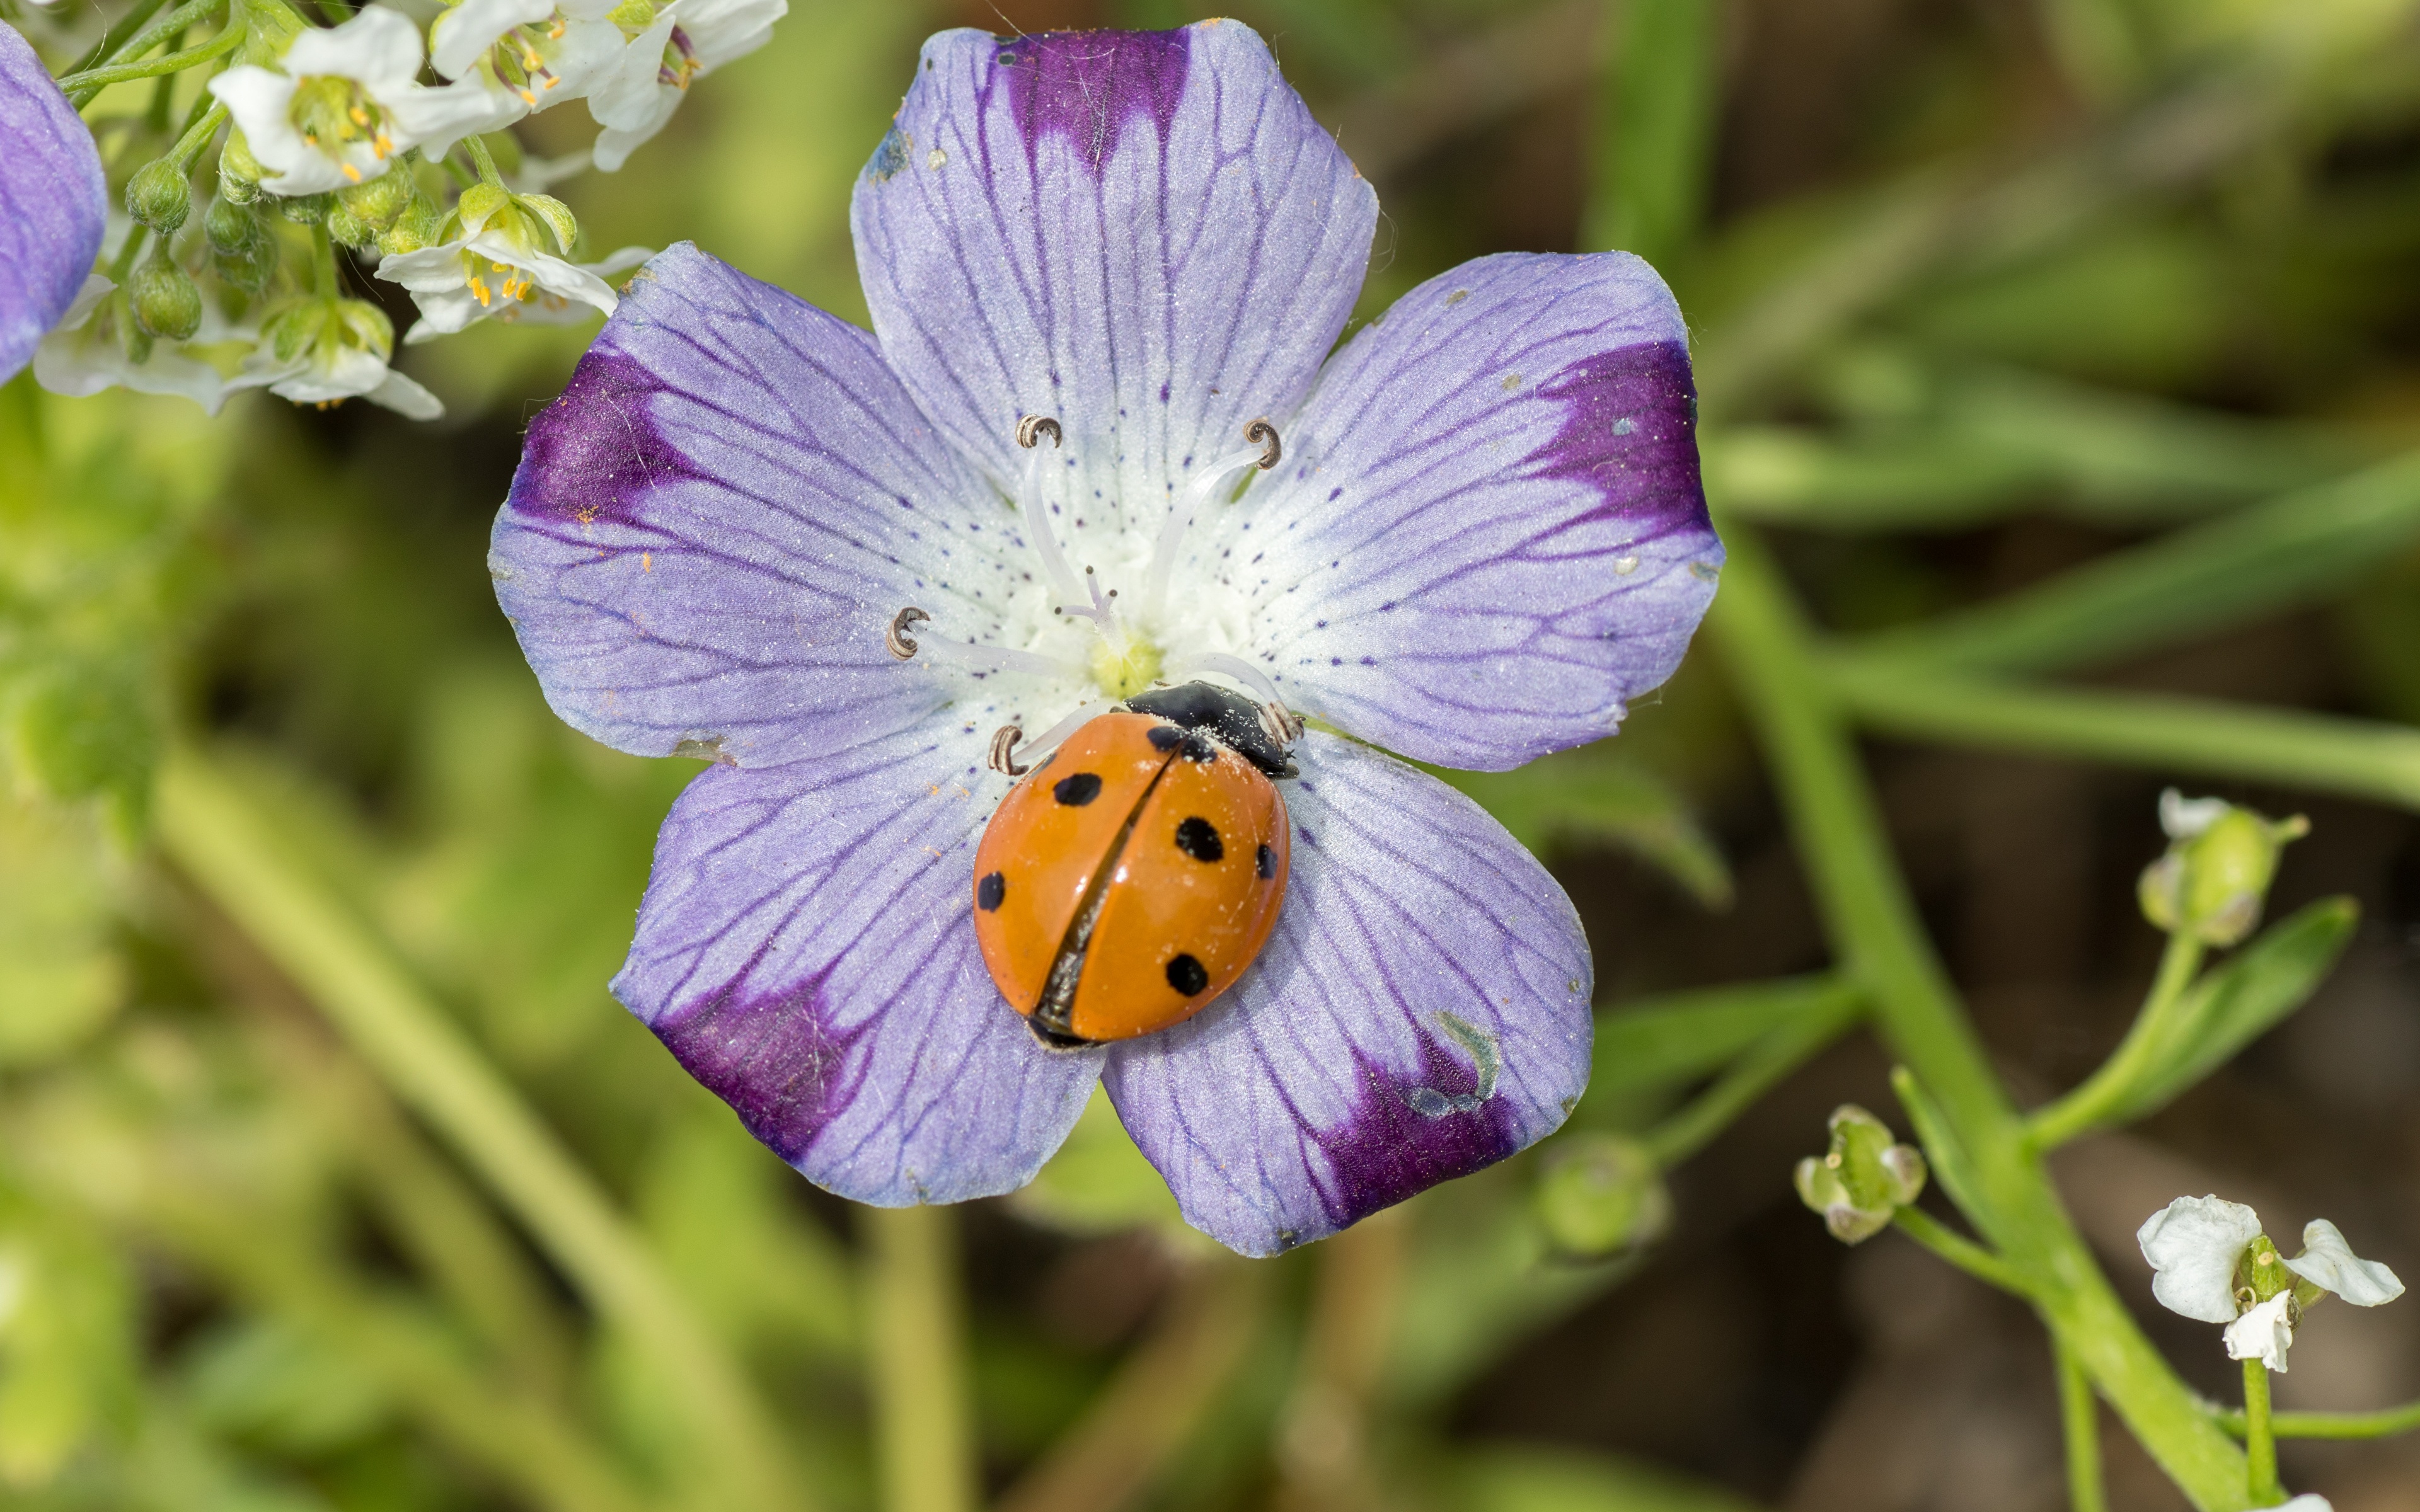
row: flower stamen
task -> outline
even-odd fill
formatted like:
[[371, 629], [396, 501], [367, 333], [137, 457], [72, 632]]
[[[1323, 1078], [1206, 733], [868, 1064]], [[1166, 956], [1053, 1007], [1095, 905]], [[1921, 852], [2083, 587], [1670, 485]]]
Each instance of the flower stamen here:
[[898, 611], [886, 630], [885, 644], [891, 655], [900, 660], [910, 660], [919, 653], [919, 642], [908, 635], [917, 624], [929, 622], [931, 616], [920, 608], [909, 606]]
[[1144, 600], [1146, 615], [1156, 615], [1161, 607], [1180, 547], [1201, 507], [1234, 471], [1249, 466], [1269, 471], [1281, 458], [1282, 447], [1277, 429], [1263, 417], [1247, 425], [1246, 437], [1255, 447], [1218, 458], [1199, 472], [1175, 501], [1156, 545], [1148, 575]]
[[1041, 437], [1047, 434], [1055, 451], [1063, 444], [1063, 433], [1058, 421], [1048, 416], [1030, 414], [1021, 419], [1016, 429], [1017, 443], [1032, 454], [1028, 462], [1020, 511], [1051, 584], [1060, 596], [1071, 600], [1086, 597], [1050, 530], [1041, 499], [1043, 457], [1037, 447]]

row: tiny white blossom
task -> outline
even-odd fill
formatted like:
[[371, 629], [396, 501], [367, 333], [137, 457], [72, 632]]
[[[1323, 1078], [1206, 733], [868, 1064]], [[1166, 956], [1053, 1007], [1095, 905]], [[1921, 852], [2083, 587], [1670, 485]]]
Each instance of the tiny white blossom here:
[[2180, 1197], [2147, 1221], [2138, 1231], [2138, 1245], [2155, 1272], [2153, 1288], [2156, 1299], [2170, 1310], [2205, 1322], [2229, 1324], [2238, 1317], [2233, 1277], [2242, 1254], [2262, 1231], [2256, 1211], [2209, 1195], [2200, 1198]]
[[2159, 801], [2159, 815], [2164, 832], [2172, 840], [2187, 840], [2199, 835], [2226, 813], [2231, 806], [2224, 799], [2217, 797], [2186, 798], [2178, 788], [2164, 789]]
[[466, 0], [440, 15], [430, 29], [431, 63], [442, 77], [458, 81], [486, 60], [489, 72], [532, 112], [582, 97], [622, 60], [629, 40], [609, 17], [615, 0]]
[[527, 112], [520, 99], [484, 76], [434, 89], [415, 82], [423, 59], [419, 31], [401, 12], [372, 5], [339, 27], [307, 29], [292, 42], [276, 69], [240, 65], [211, 80], [209, 88], [225, 103], [264, 174], [261, 184], [277, 194], [301, 195], [340, 189], [381, 175], [398, 153], [418, 145], [440, 156], [461, 137], [500, 129]]
[[309, 299], [291, 304], [264, 322], [263, 345], [245, 364], [254, 380], [270, 384], [271, 393], [298, 404], [332, 405], [362, 397], [414, 420], [433, 420], [443, 414], [442, 403], [420, 384], [391, 368], [392, 331], [384, 316], [365, 301]]
[[2270, 1370], [2282, 1374], [2287, 1372], [2288, 1352], [2293, 1340], [2293, 1321], [2289, 1311], [2294, 1301], [2290, 1292], [2282, 1292], [2255, 1305], [2227, 1325], [2223, 1337], [2230, 1359], [2241, 1361], [2258, 1358]]
[[2322, 1219], [2310, 1222], [2304, 1231], [2304, 1254], [2281, 1262], [2295, 1274], [2359, 1306], [2377, 1306], [2400, 1297], [2406, 1288], [2394, 1272], [2382, 1263], [2364, 1260], [2355, 1255], [2334, 1223]]
[[658, 133], [672, 116], [692, 80], [760, 48], [769, 39], [772, 26], [787, 13], [787, 0], [675, 0], [632, 40], [613, 70], [591, 87], [590, 113], [603, 128], [595, 147], [595, 166], [601, 172], [616, 172], [632, 151]]
[[2325, 1498], [2316, 1493], [2305, 1493], [2293, 1497], [2290, 1501], [2276, 1507], [2263, 1510], [2265, 1512], [2334, 1512], [2333, 1504]]
[[215, 415], [231, 393], [270, 381], [240, 372], [230, 377], [218, 365], [190, 353], [199, 347], [231, 352], [240, 345], [256, 345], [260, 335], [256, 326], [229, 324], [210, 301], [205, 301], [202, 325], [185, 343], [151, 338], [122, 339], [116, 322], [127, 316], [122, 305], [104, 313], [104, 305], [117, 285], [101, 274], [90, 274], [66, 315], [38, 347], [32, 364], [37, 383], [52, 393], [81, 398], [116, 386], [142, 393], [180, 395]]
[[511, 193], [490, 183], [467, 190], [447, 220], [443, 240], [435, 245], [384, 257], [376, 274], [411, 291], [422, 316], [406, 340], [414, 344], [460, 331], [480, 318], [560, 324], [586, 317], [591, 310], [611, 316], [619, 301], [604, 276], [636, 267], [653, 255], [647, 248], [623, 248], [599, 263], [575, 264], [565, 257], [578, 236], [577, 223], [566, 207], [546, 195]]

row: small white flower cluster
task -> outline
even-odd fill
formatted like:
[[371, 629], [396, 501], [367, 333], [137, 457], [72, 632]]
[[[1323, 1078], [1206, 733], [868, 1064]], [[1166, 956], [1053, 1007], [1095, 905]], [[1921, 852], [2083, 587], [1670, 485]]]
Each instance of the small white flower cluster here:
[[[2247, 1206], [2208, 1196], [2178, 1198], [2141, 1226], [2137, 1243], [2155, 1272], [2153, 1295], [2165, 1307], [2187, 1318], [2226, 1326], [2224, 1339], [2231, 1359], [2258, 1359], [2272, 1370], [2284, 1374], [2295, 1327], [2306, 1308], [2329, 1292], [2366, 1308], [2400, 1297], [2405, 1288], [2390, 1267], [2357, 1257], [2335, 1224], [2316, 1219], [2304, 1228], [2304, 1253], [2284, 1258], [2265, 1237], [2256, 1211]], [[2305, 1512], [2302, 1501], [2288, 1504]]]
[[[182, 235], [191, 156], [181, 157], [166, 193], [173, 214], [135, 213], [159, 239], [144, 266], [109, 256], [36, 356], [38, 380], [56, 392], [85, 394], [115, 386], [187, 395], [214, 411], [234, 392], [258, 386], [302, 404], [364, 397], [415, 418], [434, 418], [442, 408], [426, 389], [392, 371], [393, 328], [372, 303], [344, 296], [333, 246], [378, 255], [376, 275], [404, 286], [420, 311], [408, 343], [456, 332], [481, 319], [561, 323], [616, 307], [611, 277], [645, 260], [646, 249], [625, 248], [595, 262], [574, 261], [579, 224], [564, 205], [537, 190], [587, 165], [611, 173], [668, 123], [693, 80], [764, 45], [788, 0], [456, 0], [423, 32], [405, 11], [375, 4], [333, 28], [292, 24], [272, 51], [248, 40], [240, 62], [208, 82], [230, 125], [219, 156], [219, 193], [202, 225]], [[600, 132], [591, 149], [505, 177], [479, 139], [551, 106], [584, 99]], [[441, 164], [464, 143], [477, 177], [448, 208]], [[316, 228], [318, 262], [302, 272], [301, 224]]]

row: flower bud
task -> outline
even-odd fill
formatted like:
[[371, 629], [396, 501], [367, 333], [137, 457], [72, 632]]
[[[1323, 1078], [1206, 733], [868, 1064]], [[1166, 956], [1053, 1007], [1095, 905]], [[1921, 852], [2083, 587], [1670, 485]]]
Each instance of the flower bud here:
[[373, 232], [387, 230], [420, 196], [410, 171], [392, 171], [337, 192], [337, 205]]
[[131, 308], [143, 330], [153, 336], [180, 341], [190, 338], [198, 328], [202, 313], [201, 294], [194, 283], [172, 258], [157, 254], [136, 269], [129, 282]]
[[241, 129], [230, 129], [220, 151], [219, 171], [220, 193], [236, 205], [251, 206], [264, 195], [259, 182], [263, 170], [250, 150]]
[[252, 210], [229, 199], [223, 192], [214, 196], [204, 219], [204, 234], [213, 252], [221, 254], [236, 254], [248, 251], [255, 241], [266, 234]]
[[1794, 1185], [1805, 1205], [1823, 1214], [1828, 1230], [1843, 1242], [1856, 1244], [1887, 1227], [1899, 1209], [1914, 1202], [1924, 1187], [1928, 1173], [1923, 1155], [1913, 1146], [1895, 1142], [1890, 1129], [1865, 1109], [1845, 1103], [1830, 1119], [1831, 1145], [1826, 1156], [1803, 1159], [1794, 1172]]
[[326, 193], [276, 198], [273, 203], [278, 211], [290, 222], [313, 225], [324, 224], [334, 198]]
[[327, 214], [326, 224], [331, 239], [339, 245], [350, 248], [364, 248], [374, 242], [378, 234], [376, 228], [360, 220], [339, 197], [331, 201]]
[[410, 207], [377, 239], [378, 250], [383, 255], [392, 255], [421, 250], [442, 241], [443, 212], [425, 196], [415, 196]]
[[2172, 788], [2162, 795], [2160, 816], [2172, 842], [2166, 854], [2143, 872], [2138, 887], [2139, 903], [2148, 919], [2164, 931], [2189, 934], [2211, 946], [2230, 946], [2245, 938], [2256, 928], [2284, 845], [2308, 832], [2308, 822], [2300, 815], [2279, 822], [2214, 798], [2188, 800]]
[[1557, 1141], [1533, 1194], [1534, 1211], [1554, 1249], [1574, 1257], [1601, 1258], [1652, 1243], [1670, 1227], [1671, 1202], [1652, 1157], [1637, 1140], [1606, 1134], [1575, 1134]]
[[146, 164], [128, 182], [125, 193], [126, 207], [133, 220], [165, 237], [179, 229], [190, 214], [192, 193], [187, 171], [167, 158]]
[[230, 251], [213, 251], [212, 268], [225, 283], [249, 294], [258, 295], [267, 289], [282, 260], [282, 250], [277, 239], [266, 227], [255, 224], [256, 234], [245, 246]]

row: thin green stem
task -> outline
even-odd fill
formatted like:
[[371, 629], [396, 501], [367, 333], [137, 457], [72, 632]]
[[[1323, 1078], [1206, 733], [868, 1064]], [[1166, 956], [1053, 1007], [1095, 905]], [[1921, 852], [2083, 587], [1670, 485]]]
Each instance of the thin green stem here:
[[2000, 1244], [2004, 1262], [2025, 1281], [2039, 1311], [2157, 1461], [2202, 1512], [2237, 1512], [2246, 1506], [2242, 1456], [2202, 1412], [2117, 1297], [2061, 1205], [2040, 1161], [2024, 1149], [2017, 1115], [1933, 954], [1895, 861], [1841, 711], [1829, 701], [1809, 649], [1812, 638], [1756, 533], [1727, 521], [1730, 566], [1707, 625], [1756, 728], [1836, 950], [1873, 995], [1877, 1031], [1931, 1094], [1973, 1173], [1962, 1202], [1971, 1222]]
[[945, 1207], [921, 1206], [862, 1210], [867, 1243], [868, 1362], [876, 1411], [879, 1476], [884, 1512], [974, 1512], [979, 1501], [966, 1359], [964, 1305], [958, 1273], [954, 1215]]
[[2099, 1408], [2090, 1381], [2071, 1350], [2056, 1338], [2053, 1339], [2066, 1456], [2071, 1512], [2108, 1512], [2099, 1433]]
[[1820, 661], [1829, 689], [1860, 722], [1882, 733], [1962, 746], [2042, 753], [2185, 773], [2266, 781], [2346, 795], [2420, 811], [2420, 732], [2395, 725], [2144, 692], [2055, 688], [1839, 653]]
[[58, 81], [61, 90], [78, 109], [89, 103], [101, 90], [113, 85], [171, 74], [206, 64], [237, 49], [246, 36], [245, 28], [230, 23], [206, 43], [144, 62], [119, 63], [70, 75]]
[[342, 293], [331, 233], [323, 220], [312, 225], [314, 287], [320, 297], [332, 303], [341, 297]]
[[1988, 1249], [1955, 1232], [1920, 1210], [1910, 1207], [1898, 1209], [1893, 1225], [1937, 1257], [1987, 1284], [2018, 1296], [2028, 1296], [2032, 1289], [2025, 1277]]
[[2104, 1063], [2079, 1087], [2034, 1113], [2028, 1127], [2028, 1141], [2035, 1149], [2047, 1151], [2102, 1125], [2134, 1094], [2145, 1072], [2170, 1051], [2170, 1022], [2186, 990], [2191, 986], [2206, 949], [2201, 940], [2180, 931], [2169, 936], [2155, 980], [2125, 1039]]
[[218, 131], [228, 118], [228, 108], [222, 102], [211, 101], [205, 110], [197, 100], [197, 115], [188, 125], [166, 157], [188, 172]]
[[183, 750], [164, 764], [159, 785], [158, 835], [167, 856], [306, 995], [398, 1096], [432, 1127], [503, 1201], [591, 1307], [646, 1352], [666, 1382], [668, 1398], [686, 1406], [700, 1461], [725, 1478], [723, 1504], [779, 1509], [808, 1505], [760, 1398], [602, 1190], [456, 1025], [395, 960], [391, 950], [278, 845], [273, 819], [200, 754]]
[[122, 287], [130, 275], [140, 249], [148, 235], [148, 228], [138, 223], [131, 225], [107, 275], [113, 283]]
[[69, 70], [70, 74], [92, 69], [112, 54], [112, 51], [133, 34], [164, 4], [166, 0], [137, 0], [129, 11], [108, 26], [84, 55], [77, 59]]
[[482, 138], [474, 134], [464, 139], [464, 146], [472, 160], [482, 181], [501, 188], [504, 187], [502, 176], [490, 150]]
[[[2272, 1436], [2276, 1439], [2364, 1440], [2395, 1436], [2420, 1429], [2420, 1400], [2371, 1412], [2273, 1412], [2270, 1421]], [[2249, 1428], [2244, 1412], [2211, 1405], [2209, 1410], [2214, 1422], [2232, 1436], [2243, 1439]]]
[[1863, 1015], [1864, 999], [1854, 993], [1837, 993], [1815, 1013], [1770, 1031], [1740, 1056], [1711, 1086], [1643, 1135], [1642, 1142], [1658, 1165], [1668, 1169], [1689, 1158], [1718, 1135], [1770, 1088], [1845, 1033]]
[[2283, 1503], [2285, 1493], [2278, 1478], [2274, 1434], [2271, 1418], [2271, 1396], [2266, 1361], [2256, 1356], [2242, 1362], [2244, 1398], [2246, 1469], [2249, 1493], [2256, 1506], [2268, 1507]]

